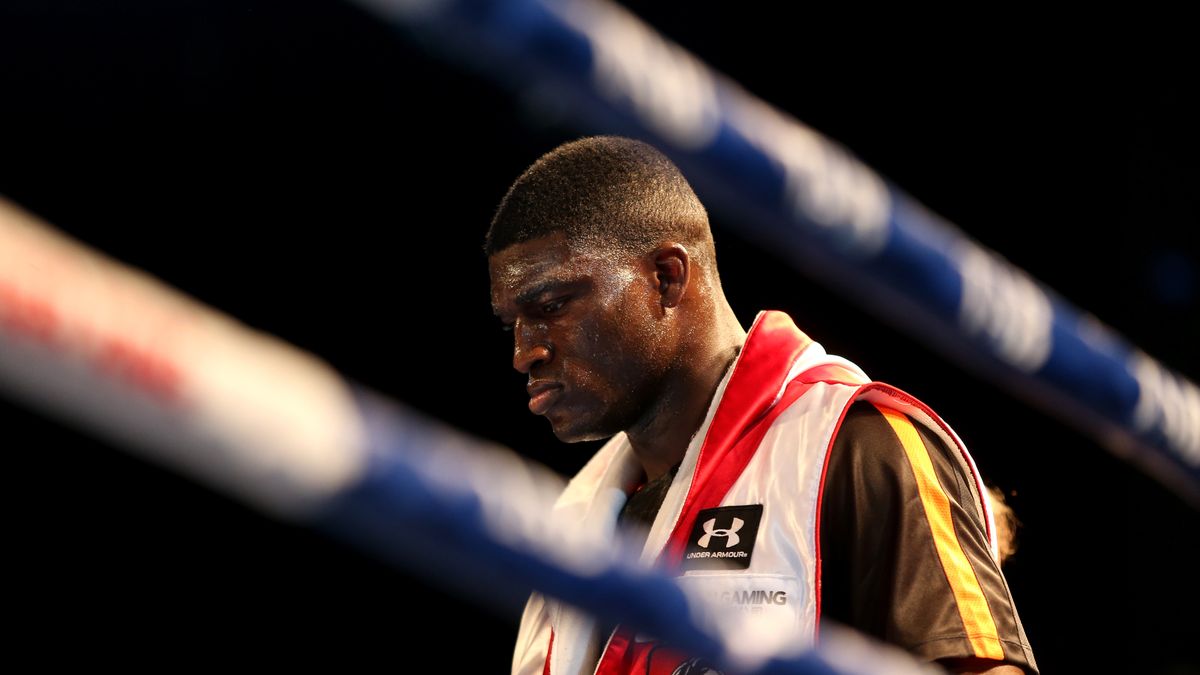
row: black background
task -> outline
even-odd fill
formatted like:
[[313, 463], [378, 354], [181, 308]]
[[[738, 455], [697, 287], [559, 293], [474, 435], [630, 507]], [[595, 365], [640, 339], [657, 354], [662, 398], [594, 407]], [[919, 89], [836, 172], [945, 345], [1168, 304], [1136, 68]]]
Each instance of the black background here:
[[[578, 468], [595, 445], [563, 446], [525, 408], [521, 376], [509, 367], [509, 346], [490, 312], [481, 239], [492, 210], [510, 181], [537, 156], [582, 130], [540, 118], [496, 85], [436, 57], [350, 4], [306, 1], [46, 2], [0, 4], [0, 193], [78, 238], [246, 322], [323, 357], [347, 376], [478, 435], [496, 439], [567, 474]], [[628, 3], [658, 29], [765, 99], [840, 142], [896, 184], [1180, 373], [1198, 379], [1198, 248], [1196, 54], [1176, 16], [1036, 16], [777, 16], [753, 5]], [[330, 657], [411, 671], [415, 658], [437, 657], [466, 672], [506, 672], [517, 618], [444, 591], [307, 530], [281, 525], [201, 487], [7, 401], [0, 402], [7, 469], [6, 613], [19, 627], [5, 642], [50, 663], [172, 664], [193, 662], [298, 665]], [[989, 479], [1004, 488], [1024, 525], [1006, 573], [1043, 672], [1200, 673], [1192, 642], [1200, 627], [1195, 510], [1083, 434], [962, 369], [847, 302], [837, 291], [737, 237], [731, 214], [712, 213], [726, 293], [745, 324], [762, 308], [784, 309], [827, 348], [923, 398], [955, 426]]]

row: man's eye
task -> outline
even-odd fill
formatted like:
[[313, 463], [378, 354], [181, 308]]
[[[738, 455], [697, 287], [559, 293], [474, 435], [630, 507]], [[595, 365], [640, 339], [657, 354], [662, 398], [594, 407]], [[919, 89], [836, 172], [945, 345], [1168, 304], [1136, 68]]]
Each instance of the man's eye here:
[[557, 299], [541, 304], [541, 310], [543, 314], [551, 314], [559, 310], [565, 303], [565, 299]]

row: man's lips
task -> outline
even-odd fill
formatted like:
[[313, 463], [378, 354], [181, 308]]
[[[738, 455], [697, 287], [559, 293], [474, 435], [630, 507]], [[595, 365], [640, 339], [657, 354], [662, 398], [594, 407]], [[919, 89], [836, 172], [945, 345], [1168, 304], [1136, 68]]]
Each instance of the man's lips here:
[[528, 405], [530, 411], [536, 415], [542, 415], [556, 402], [563, 390], [563, 386], [555, 381], [542, 380], [530, 382], [527, 388], [530, 398]]

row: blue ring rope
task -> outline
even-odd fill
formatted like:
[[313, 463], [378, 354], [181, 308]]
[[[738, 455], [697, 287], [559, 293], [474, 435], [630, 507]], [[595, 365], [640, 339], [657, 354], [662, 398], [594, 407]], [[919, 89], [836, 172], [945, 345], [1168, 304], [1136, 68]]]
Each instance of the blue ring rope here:
[[[528, 97], [551, 99], [585, 130], [636, 136], [654, 143], [675, 160], [700, 190], [747, 229], [738, 233], [782, 253], [802, 271], [817, 274], [882, 317], [929, 342], [1045, 412], [1073, 424], [1104, 447], [1143, 470], [1190, 503], [1200, 508], [1200, 389], [1061, 297], [925, 208], [838, 145], [754, 97], [613, 4], [599, 0], [560, 2], [540, 0], [354, 0], [408, 32], [414, 39]], [[620, 54], [633, 52], [643, 60], [622, 65]], [[799, 139], [800, 151], [786, 155], [789, 139]], [[669, 92], [688, 103], [681, 106], [660, 92]], [[760, 124], [764, 114], [771, 116], [771, 125]]]

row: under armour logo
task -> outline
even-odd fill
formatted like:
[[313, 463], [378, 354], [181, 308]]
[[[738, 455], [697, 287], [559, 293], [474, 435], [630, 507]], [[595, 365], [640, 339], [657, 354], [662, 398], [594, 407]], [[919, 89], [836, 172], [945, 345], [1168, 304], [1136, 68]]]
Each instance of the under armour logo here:
[[[696, 570], [721, 570], [748, 569], [763, 514], [763, 505], [758, 504], [719, 507], [701, 510], [696, 516], [683, 554], [682, 567], [683, 571]], [[712, 543], [713, 538], [719, 538], [717, 545]]]
[[715, 528], [716, 522], [716, 518], [711, 518], [703, 523], [703, 527], [705, 534], [700, 537], [697, 543], [700, 547], [707, 548], [712, 537], [726, 537], [725, 548], [731, 548], [735, 546], [740, 542], [740, 538], [737, 533], [742, 529], [744, 522], [741, 518], [734, 517], [730, 528], [720, 529]]

